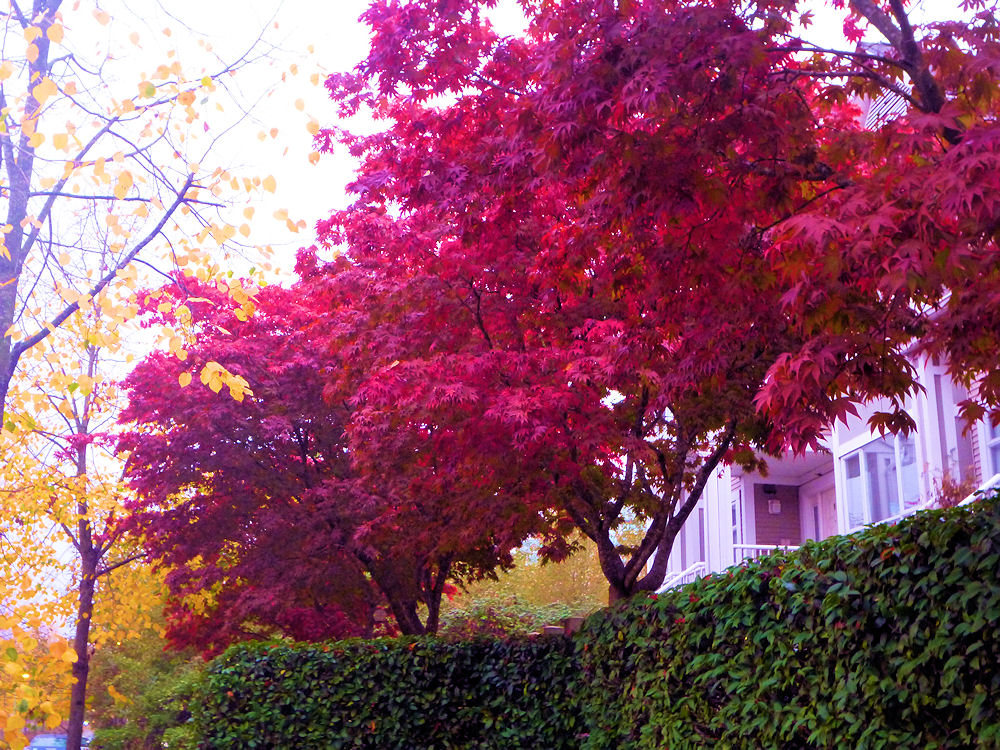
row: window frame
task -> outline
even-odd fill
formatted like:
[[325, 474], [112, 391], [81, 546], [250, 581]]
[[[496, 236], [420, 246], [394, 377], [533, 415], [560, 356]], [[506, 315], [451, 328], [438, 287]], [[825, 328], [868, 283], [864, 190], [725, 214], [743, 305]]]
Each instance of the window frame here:
[[[909, 478], [916, 481], [917, 496], [909, 499], [905, 492], [907, 485], [906, 471], [917, 472], [917, 448], [914, 436], [888, 435], [882, 437], [876, 436], [840, 455], [838, 461], [843, 496], [843, 521], [849, 533], [873, 524], [895, 520], [906, 515], [919, 505], [920, 498], [919, 475], [914, 473]], [[868, 455], [875, 453], [872, 449], [878, 443], [888, 444], [891, 439], [893, 461], [892, 468], [895, 485], [895, 512], [887, 513], [883, 518], [875, 518], [875, 500], [870, 480], [870, 473], [867, 468]], [[861, 520], [857, 523], [852, 523], [852, 510], [857, 510], [856, 502], [852, 502], [852, 494], [849, 488], [856, 489], [859, 485], [862, 493]], [[848, 467], [852, 461], [856, 462], [857, 476], [851, 477]], [[910, 462], [903, 464], [903, 458], [908, 444]], [[892, 510], [887, 499], [886, 510]]]
[[986, 451], [992, 466], [992, 475], [1000, 474], [1000, 425], [993, 426], [987, 418], [985, 425], [985, 435]]

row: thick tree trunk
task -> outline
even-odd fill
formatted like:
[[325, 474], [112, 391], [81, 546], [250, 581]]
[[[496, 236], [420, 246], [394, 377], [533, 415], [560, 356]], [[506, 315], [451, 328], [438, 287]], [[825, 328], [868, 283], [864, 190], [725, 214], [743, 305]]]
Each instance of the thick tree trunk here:
[[620, 587], [610, 584], [608, 590], [608, 605], [610, 606], [623, 599], [628, 595], [622, 591]]
[[417, 610], [417, 603], [414, 601], [401, 601], [394, 599], [389, 599], [390, 608], [395, 618], [400, 631], [404, 635], [421, 635], [425, 634], [425, 628], [419, 617]]

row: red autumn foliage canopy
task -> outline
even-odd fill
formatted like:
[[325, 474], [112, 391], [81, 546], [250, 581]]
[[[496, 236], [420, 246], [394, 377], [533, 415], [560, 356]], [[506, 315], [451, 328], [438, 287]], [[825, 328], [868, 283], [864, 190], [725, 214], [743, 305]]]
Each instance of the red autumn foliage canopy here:
[[[814, 445], [833, 422], [854, 413], [857, 402], [888, 396], [891, 409], [875, 416], [875, 426], [906, 430], [912, 423], [903, 407], [916, 388], [912, 356], [943, 356], [957, 379], [975, 386], [966, 408], [971, 418], [1000, 403], [998, 289], [997, 212], [997, 25], [992, 11], [974, 3], [975, 19], [916, 27], [899, 0], [881, 6], [858, 0], [845, 9], [845, 30], [858, 37], [864, 28], [884, 37], [882, 44], [830, 51], [797, 36], [798, 5], [790, 0], [744, 4], [674, 0], [522, 3], [530, 24], [524, 39], [496, 36], [476, 0], [381, 2], [364, 14], [374, 33], [371, 53], [353, 72], [327, 81], [346, 115], [367, 109], [386, 122], [384, 132], [358, 136], [332, 129], [318, 134], [322, 149], [341, 139], [360, 160], [355, 204], [318, 227], [325, 246], [344, 246], [353, 267], [331, 274], [364, 289], [345, 340], [376, 354], [353, 424], [360, 458], [376, 469], [407, 431], [434, 430], [436, 452], [449, 455], [469, 477], [494, 462], [533, 478], [525, 500], [569, 520], [597, 543], [612, 593], [622, 595], [659, 586], [672, 541], [720, 459], [752, 464], [759, 453]], [[637, 549], [616, 549], [614, 527], [632, 514], [649, 520], [649, 531]], [[890, 118], [873, 126], [859, 118], [863, 108], [899, 98]]]
[[[376, 472], [394, 451], [381, 448], [432, 428], [435, 453], [450, 456], [463, 477], [504, 470], [532, 482], [503, 488], [537, 511], [554, 511], [597, 543], [603, 569], [616, 596], [656, 588], [663, 579], [667, 550], [723, 457], [751, 462], [771, 430], [753, 403], [771, 364], [794, 344], [779, 303], [781, 290], [763, 252], [764, 231], [810, 200], [823, 134], [808, 103], [809, 79], [773, 76], [776, 67], [794, 65], [789, 52], [768, 49], [783, 23], [760, 31], [731, 7], [672, 3], [635, 3], [627, 13], [603, 3], [575, 3], [538, 9], [529, 39], [499, 39], [480, 21], [473, 3], [376, 3], [366, 16], [376, 29], [372, 53], [355, 74], [331, 79], [330, 90], [349, 112], [364, 105], [389, 119], [389, 129], [374, 136], [345, 138], [362, 161], [355, 205], [319, 226], [326, 245], [346, 244], [351, 266], [330, 276], [363, 290], [354, 303], [359, 317], [344, 328], [341, 344], [377, 354], [369, 380], [361, 386], [353, 427], [359, 459]], [[648, 533], [635, 549], [617, 549], [615, 527], [634, 516], [650, 520]]]
[[[903, 407], [916, 388], [912, 356], [941, 356], [958, 380], [973, 386], [967, 416], [1000, 415], [1000, 256], [996, 247], [1000, 159], [997, 25], [991, 8], [969, 21], [915, 27], [900, 1], [855, 0], [845, 11], [847, 29], [870, 28], [885, 37], [881, 46], [828, 51], [795, 35], [799, 9], [792, 0], [756, 3], [600, 0], [523, 4], [531, 26], [523, 39], [495, 35], [475, 0], [378, 1], [364, 15], [374, 32], [370, 55], [351, 73], [330, 78], [328, 88], [347, 114], [370, 109], [386, 126], [370, 136], [325, 129], [316, 138], [323, 150], [342, 140], [360, 161], [354, 205], [318, 225], [321, 248], [301, 254], [296, 292], [268, 309], [275, 340], [244, 358], [257, 409], [266, 370], [306, 352], [310, 392], [294, 413], [335, 411], [337, 457], [351, 468], [336, 475], [375, 496], [431, 500], [434, 513], [417, 523], [396, 523], [434, 551], [433, 538], [464, 540], [448, 549], [482, 549], [479, 533], [510, 542], [531, 531], [545, 535], [544, 555], [560, 557], [573, 527], [594, 540], [614, 597], [659, 587], [673, 541], [720, 461], [756, 466], [760, 454], [812, 445], [833, 422], [853, 413], [857, 403], [885, 395], [892, 406], [875, 424], [904, 430], [910, 423]], [[615, 528], [634, 517], [649, 522], [644, 539], [629, 549], [618, 544]], [[900, 97], [892, 116], [870, 127], [859, 119], [868, 102]], [[381, 528], [386, 502], [362, 505], [362, 525]], [[297, 325], [275, 324], [295, 304], [309, 310]], [[331, 263], [319, 257], [334, 246], [344, 251]], [[333, 528], [356, 522], [337, 515]], [[280, 392], [295, 388], [293, 371]]]
[[[211, 652], [233, 641], [277, 632], [309, 640], [372, 633], [374, 607], [386, 604], [404, 634], [434, 630], [441, 596], [451, 582], [475, 577], [509, 560], [509, 550], [524, 538], [523, 519], [482, 524], [481, 496], [492, 492], [481, 484], [458, 487], [444, 476], [430, 492], [410, 493], [418, 487], [399, 481], [408, 471], [405, 457], [383, 477], [361, 475], [352, 467], [345, 430], [351, 416], [350, 365], [325, 346], [324, 320], [315, 307], [334, 304], [321, 287], [267, 288], [257, 294], [257, 312], [247, 321], [224, 292], [190, 279], [149, 299], [167, 321], [190, 311], [199, 335], [184, 362], [169, 354], [152, 354], [126, 380], [131, 402], [121, 419], [134, 423], [118, 446], [128, 454], [127, 474], [140, 499], [132, 518], [154, 555], [168, 567], [171, 595], [170, 638], [177, 645], [194, 644]], [[253, 395], [241, 403], [199, 384], [181, 387], [177, 380], [182, 371], [200, 371], [208, 362], [217, 362], [253, 383]], [[427, 482], [447, 466], [443, 463], [422, 473]], [[422, 622], [420, 604], [428, 609]]]

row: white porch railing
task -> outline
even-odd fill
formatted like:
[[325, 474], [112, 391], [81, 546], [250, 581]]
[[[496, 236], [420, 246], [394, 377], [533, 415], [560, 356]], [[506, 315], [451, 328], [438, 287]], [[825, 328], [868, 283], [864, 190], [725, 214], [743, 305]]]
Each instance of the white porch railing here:
[[[739, 564], [745, 560], [757, 558], [775, 551], [792, 551], [798, 549], [798, 545], [750, 544], [733, 544], [734, 564]], [[691, 582], [708, 574], [707, 563], [699, 561], [682, 571], [668, 575], [656, 592], [660, 592]], [[927, 499], [877, 523], [893, 523], [919, 511], [934, 507], [934, 499]], [[980, 493], [996, 488], [1000, 488], [1000, 473], [996, 473], [962, 501], [958, 505], [966, 505], [976, 500]]]
[[995, 474], [972, 493], [960, 502], [959, 505], [965, 505], [977, 499], [978, 494], [995, 488], [1000, 487], [1000, 473]]
[[661, 586], [657, 589], [657, 593], [689, 583], [707, 574], [707, 564], [702, 561], [698, 561], [684, 570], [667, 576]]
[[734, 563], [738, 564], [744, 560], [757, 558], [775, 551], [792, 551], [798, 549], [798, 545], [779, 545], [757, 544], [733, 544], [734, 558]]
[[[919, 511], [929, 509], [936, 507], [936, 497], [930, 497], [917, 504], [913, 505], [901, 512], [881, 520], [877, 523], [894, 523]], [[966, 505], [976, 500], [980, 493], [987, 491], [1000, 486], [1000, 473], [997, 473], [987, 480], [975, 490], [957, 504], [960, 505]]]
[[882, 519], [873, 522], [873, 524], [893, 524], [919, 511], [929, 509], [935, 507], [936, 498], [929, 498], [907, 508], [900, 512]]

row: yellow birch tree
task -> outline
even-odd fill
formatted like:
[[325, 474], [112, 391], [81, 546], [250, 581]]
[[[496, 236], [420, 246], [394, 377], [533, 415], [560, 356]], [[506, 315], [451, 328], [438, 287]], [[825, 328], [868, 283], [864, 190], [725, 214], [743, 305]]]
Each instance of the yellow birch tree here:
[[[104, 639], [121, 640], [148, 626], [150, 613], [159, 604], [160, 582], [140, 564], [143, 556], [136, 540], [127, 536], [119, 523], [127, 490], [119, 480], [121, 465], [110, 450], [117, 405], [117, 386], [101, 371], [121, 352], [122, 336], [106, 328], [100, 305], [93, 304], [66, 320], [60, 330], [29, 353], [11, 390], [21, 403], [31, 402], [31, 425], [24, 416], [17, 431], [0, 430], [0, 445], [12, 460], [0, 467], [0, 511], [4, 519], [1, 594], [8, 634], [0, 646], [4, 650], [17, 699], [0, 706], [0, 718], [8, 745], [22, 747], [24, 727], [67, 722], [70, 748], [79, 744], [82, 734], [90, 656]], [[96, 606], [103, 587], [104, 611]], [[116, 586], [102, 585], [113, 575]]]
[[[91, 23], [115, 38], [115, 19], [97, 7], [60, 0], [33, 0], [31, 6], [0, 0], [0, 355], [0, 664], [0, 747], [24, 748], [27, 730], [69, 722], [70, 748], [78, 748], [83, 724], [89, 657], [103, 639], [121, 640], [146, 626], [161, 583], [140, 565], [138, 543], [123, 536], [118, 523], [126, 490], [118, 481], [120, 466], [103, 448], [101, 435], [115, 418], [115, 379], [124, 373], [130, 353], [160, 343], [182, 359], [193, 330], [181, 325], [151, 334], [129, 324], [142, 303], [135, 289], [155, 285], [183, 270], [228, 291], [248, 316], [253, 312], [253, 294], [224, 267], [237, 254], [268, 270], [267, 249], [250, 245], [252, 206], [234, 215], [236, 201], [275, 192], [274, 178], [236, 174], [210, 164], [218, 135], [244, 117], [240, 108], [226, 120], [219, 112], [232, 107], [231, 81], [260, 56], [252, 44], [248, 53], [210, 68], [183, 66], [177, 50], [168, 50], [163, 62], [130, 68], [131, 81], [109, 77], [113, 53], [84, 54], [84, 40], [73, 41], [73, 30]], [[248, 384], [212, 362], [194, 378], [237, 399], [250, 392]], [[132, 31], [126, 43], [139, 47], [143, 41]], [[284, 212], [288, 231], [301, 229]]]
[[[235, 74], [259, 56], [255, 51], [212, 69], [184, 67], [176, 50], [168, 50], [166, 61], [134, 72], [134, 81], [109, 80], [105, 74], [114, 58], [109, 51], [85, 57], [83, 40], [72, 43], [73, 19], [63, 19], [64, 0], [33, 0], [30, 7], [8, 0], [0, 16], [3, 57], [0, 66], [0, 310], [0, 402], [7, 427], [11, 412], [10, 385], [24, 355], [47, 338], [81, 307], [96, 301], [107, 315], [124, 320], [135, 312], [135, 306], [105, 291], [122, 284], [135, 286], [141, 262], [148, 273], [197, 266], [206, 277], [221, 272], [219, 261], [249, 235], [248, 224], [226, 221], [227, 194], [274, 192], [274, 178], [246, 177], [209, 165], [219, 130], [227, 130], [242, 114], [210, 126], [227, 101], [226, 90]], [[82, 15], [113, 33], [114, 20], [105, 11], [76, 2], [65, 12], [82, 24]], [[81, 263], [81, 258], [100, 253], [101, 263]], [[106, 231], [112, 242], [91, 244]], [[133, 31], [128, 38], [138, 48], [141, 38]]]

